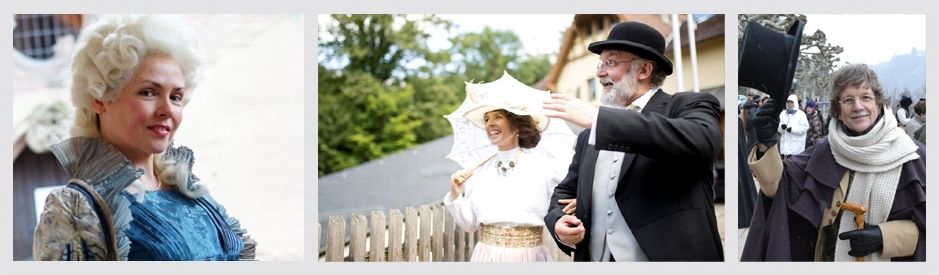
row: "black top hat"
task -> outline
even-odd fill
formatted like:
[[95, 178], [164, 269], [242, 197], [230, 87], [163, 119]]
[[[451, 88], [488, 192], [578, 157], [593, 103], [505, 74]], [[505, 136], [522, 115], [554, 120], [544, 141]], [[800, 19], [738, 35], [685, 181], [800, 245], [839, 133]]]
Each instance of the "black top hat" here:
[[668, 75], [672, 74], [672, 63], [664, 56], [665, 44], [665, 40], [661, 33], [648, 25], [638, 22], [623, 22], [613, 27], [608, 36], [607, 40], [594, 42], [588, 45], [588, 50], [599, 55], [605, 49], [612, 49], [623, 50], [652, 61], [656, 62], [663, 71]]
[[799, 54], [802, 34], [805, 22], [797, 19], [785, 34], [763, 26], [754, 21], [750, 21], [746, 29], [739, 48], [738, 85], [753, 88], [766, 93], [775, 100], [776, 107], [781, 110], [785, 102], [791, 88]]

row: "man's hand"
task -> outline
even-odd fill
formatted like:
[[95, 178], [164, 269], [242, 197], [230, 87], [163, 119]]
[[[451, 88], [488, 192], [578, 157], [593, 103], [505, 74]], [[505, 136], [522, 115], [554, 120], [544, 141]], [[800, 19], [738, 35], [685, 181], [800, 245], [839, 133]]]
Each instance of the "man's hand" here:
[[763, 144], [768, 147], [774, 146], [778, 141], [777, 128], [779, 125], [779, 114], [775, 109], [774, 99], [769, 99], [767, 103], [760, 107], [753, 117], [752, 123], [756, 132], [756, 138], [758, 143]]
[[576, 210], [576, 206], [577, 202], [576, 203], [576, 198], [571, 198], [573, 199], [559, 199], [558, 202], [561, 205], [565, 205], [565, 206], [562, 211], [563, 212], [568, 215], [572, 215], [574, 214]]
[[855, 230], [842, 233], [839, 235], [839, 239], [844, 240], [849, 240], [851, 249], [848, 253], [850, 256], [861, 257], [883, 250], [883, 240], [882, 233], [878, 225], [873, 225], [865, 224], [864, 229]]
[[598, 115], [599, 109], [594, 105], [566, 95], [558, 93], [551, 93], [551, 99], [543, 101], [546, 116], [553, 118], [559, 118], [583, 128], [590, 128]]
[[555, 232], [559, 240], [566, 245], [573, 246], [579, 244], [585, 238], [585, 229], [581, 221], [576, 217], [572, 215], [564, 215], [555, 223]]

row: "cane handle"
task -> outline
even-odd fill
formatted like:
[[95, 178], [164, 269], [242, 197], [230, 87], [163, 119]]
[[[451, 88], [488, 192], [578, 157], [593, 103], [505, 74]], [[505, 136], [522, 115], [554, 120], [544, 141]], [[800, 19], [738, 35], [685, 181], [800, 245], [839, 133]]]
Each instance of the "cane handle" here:
[[[842, 203], [841, 208], [844, 210], [850, 211], [855, 214], [854, 218], [856, 225], [857, 229], [864, 229], [864, 214], [866, 213], [867, 209], [862, 205], [850, 203], [844, 202], [846, 203]], [[863, 262], [863, 257], [855, 257], [857, 262]]]

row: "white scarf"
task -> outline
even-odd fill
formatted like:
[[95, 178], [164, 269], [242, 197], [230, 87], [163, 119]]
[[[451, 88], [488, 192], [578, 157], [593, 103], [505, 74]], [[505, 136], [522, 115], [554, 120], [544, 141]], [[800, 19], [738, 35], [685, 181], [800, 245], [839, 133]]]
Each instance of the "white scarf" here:
[[[891, 209], [903, 164], [919, 158], [916, 144], [897, 125], [896, 117], [884, 114], [874, 125], [868, 133], [857, 136], [848, 136], [844, 131], [843, 123], [839, 120], [834, 120], [830, 123], [828, 139], [836, 162], [848, 169], [856, 172], [849, 188], [848, 196], [844, 201], [866, 206], [865, 223], [876, 225], [886, 221]], [[836, 244], [835, 261], [854, 261], [854, 257], [847, 254], [850, 249], [850, 241], [838, 239]], [[854, 220], [854, 212], [843, 211], [838, 234], [857, 229]], [[890, 261], [889, 257], [884, 259], [879, 251], [865, 257], [864, 261]], [[881, 110], [886, 114], [893, 114], [888, 107]]]

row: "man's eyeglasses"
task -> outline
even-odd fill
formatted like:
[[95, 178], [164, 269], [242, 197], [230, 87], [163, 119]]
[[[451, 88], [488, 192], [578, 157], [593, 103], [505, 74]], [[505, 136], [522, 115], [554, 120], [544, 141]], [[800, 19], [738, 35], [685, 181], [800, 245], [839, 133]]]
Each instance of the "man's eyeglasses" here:
[[868, 104], [874, 102], [876, 98], [873, 95], [869, 94], [864, 94], [866, 95], [861, 95], [859, 98], [851, 97], [842, 98], [839, 102], [842, 105], [846, 105], [850, 106], [855, 104], [855, 103], [859, 101], [864, 104]]
[[632, 59], [620, 61], [609, 59], [611, 60], [606, 60], [602, 61], [597, 65], [597, 69], [600, 70], [607, 70], [614, 67], [618, 66], [618, 65], [636, 60], [635, 58]]

